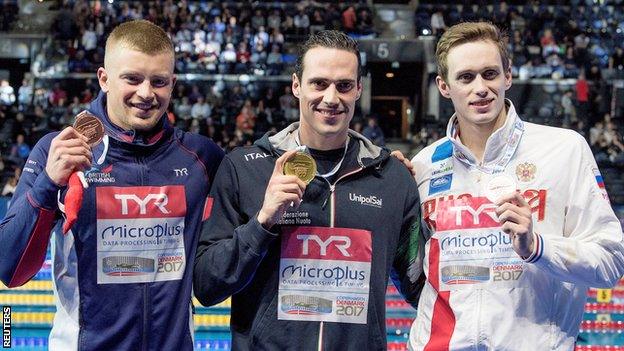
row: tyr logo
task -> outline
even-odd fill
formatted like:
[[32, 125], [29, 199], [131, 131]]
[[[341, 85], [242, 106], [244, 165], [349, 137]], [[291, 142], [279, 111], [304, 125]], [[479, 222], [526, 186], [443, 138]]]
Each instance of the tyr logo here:
[[187, 176], [188, 176], [188, 169], [186, 168], [183, 168], [179, 169], [174, 169], [175, 175], [176, 177]]
[[484, 221], [491, 219], [498, 222], [498, 218], [495, 212], [497, 206], [491, 203], [484, 203], [475, 209], [469, 205], [454, 206], [450, 207], [450, 211], [455, 212], [455, 224], [459, 226], [463, 224], [462, 220], [464, 212], [466, 212], [472, 216], [472, 224], [477, 225], [481, 224], [481, 214], [487, 215], [485, 216]]
[[168, 202], [168, 198], [166, 194], [159, 193], [161, 194], [149, 194], [144, 198], [142, 199], [138, 196], [134, 194], [115, 194], [114, 197], [116, 199], [121, 200], [121, 209], [122, 215], [128, 215], [128, 200], [132, 200], [139, 205], [139, 213], [143, 215], [147, 214], [147, 204], [152, 200], [155, 207], [163, 213], [167, 214], [171, 212], [165, 207]]
[[309, 255], [309, 243], [314, 242], [318, 244], [320, 251], [320, 256], [327, 256], [327, 248], [332, 242], [336, 242], [334, 245], [340, 252], [344, 257], [350, 257], [351, 255], [347, 250], [351, 245], [351, 239], [347, 236], [329, 236], [326, 241], [322, 239], [317, 235], [297, 235], [297, 239], [302, 240], [303, 242], [303, 255]]
[[437, 230], [476, 229], [477, 228], [490, 228], [499, 227], [500, 225], [496, 211], [497, 206], [484, 197], [461, 197], [463, 198], [445, 200], [440, 202], [436, 212], [435, 223]]

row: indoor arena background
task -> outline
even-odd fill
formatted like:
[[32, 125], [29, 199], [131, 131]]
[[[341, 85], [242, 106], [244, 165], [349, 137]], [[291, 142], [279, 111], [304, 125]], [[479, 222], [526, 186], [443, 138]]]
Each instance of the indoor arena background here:
[[[209, 136], [226, 150], [250, 143], [269, 130], [278, 130], [299, 118], [296, 101], [289, 90], [297, 45], [311, 32], [326, 29], [342, 29], [359, 41], [365, 67], [364, 90], [351, 128], [363, 132], [374, 118], [385, 135], [374, 140], [411, 157], [421, 148], [442, 136], [453, 107], [436, 90], [434, 54], [436, 40], [447, 27], [460, 21], [489, 20], [509, 33], [509, 49], [512, 54], [514, 83], [508, 94], [524, 120], [576, 130], [588, 140], [601, 170], [615, 211], [624, 224], [624, 0], [470, 2], [432, 1], [370, 1], [348, 2], [324, 1], [117, 1], [66, 0], [62, 1], [0, 0], [0, 213], [3, 217], [31, 147], [47, 132], [67, 127], [99, 90], [94, 71], [103, 64], [105, 37], [118, 22], [144, 17], [163, 27], [175, 42], [177, 82], [168, 118], [181, 128]], [[12, 348], [22, 350], [45, 350], [54, 312], [50, 255], [34, 279], [20, 288], [9, 290], [0, 284], [0, 305], [12, 307]], [[590, 289], [576, 350], [624, 350], [624, 283], [612, 289]], [[207, 309], [195, 301], [195, 349], [229, 350], [229, 300]], [[394, 287], [388, 286], [387, 307], [388, 350], [404, 350], [408, 331], [416, 312], [404, 302]]]

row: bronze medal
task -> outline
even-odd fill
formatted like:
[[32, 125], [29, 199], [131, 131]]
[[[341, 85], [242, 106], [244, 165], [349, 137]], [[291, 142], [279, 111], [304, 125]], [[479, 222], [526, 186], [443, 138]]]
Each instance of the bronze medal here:
[[298, 152], [284, 164], [284, 175], [294, 175], [296, 176], [307, 184], [309, 184], [313, 180], [315, 176], [317, 171], [317, 167], [315, 161], [308, 153]]
[[88, 139], [87, 143], [92, 147], [93, 147], [100, 143], [104, 135], [104, 128], [102, 123], [99, 119], [89, 112], [85, 110], [80, 113], [76, 116], [73, 128], [81, 134], [87, 137]]

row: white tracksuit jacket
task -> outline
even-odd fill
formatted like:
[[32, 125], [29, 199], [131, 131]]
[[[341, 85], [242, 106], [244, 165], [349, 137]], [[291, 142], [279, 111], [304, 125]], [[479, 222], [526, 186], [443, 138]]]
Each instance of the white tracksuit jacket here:
[[[624, 244], [621, 226], [610, 205], [602, 179], [590, 149], [583, 137], [574, 131], [523, 122], [516, 113], [512, 103], [507, 101], [508, 114], [506, 124], [491, 135], [486, 144], [483, 164], [479, 163], [458, 138], [456, 116], [450, 118], [446, 137], [425, 148], [413, 158], [424, 218], [432, 234], [426, 243], [424, 265], [427, 281], [420, 299], [417, 317], [412, 326], [408, 345], [411, 350], [572, 350], [582, 317], [588, 287], [612, 287], [624, 273]], [[513, 250], [509, 236], [501, 231], [495, 212], [496, 207], [486, 196], [503, 177], [523, 193], [533, 212], [534, 250], [531, 256], [523, 260]]]

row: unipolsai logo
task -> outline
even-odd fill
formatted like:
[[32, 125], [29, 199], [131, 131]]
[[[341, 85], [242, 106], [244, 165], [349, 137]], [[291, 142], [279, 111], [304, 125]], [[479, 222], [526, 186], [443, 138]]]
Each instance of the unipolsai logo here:
[[374, 195], [366, 196], [356, 194], [352, 193], [349, 193], [349, 197], [350, 201], [355, 202], [357, 202], [363, 205], [371, 206], [379, 208], [383, 207], [382, 206], [382, 199]]

